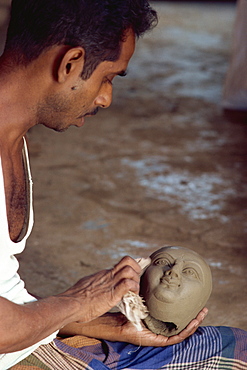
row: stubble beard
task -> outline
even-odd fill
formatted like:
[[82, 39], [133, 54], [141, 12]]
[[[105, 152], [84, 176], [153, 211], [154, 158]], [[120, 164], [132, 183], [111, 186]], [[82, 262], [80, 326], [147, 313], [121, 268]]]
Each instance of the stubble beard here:
[[65, 124], [64, 119], [61, 117], [65, 117], [69, 109], [70, 104], [67, 99], [59, 94], [53, 94], [46, 97], [45, 101], [40, 103], [37, 108], [37, 124], [41, 124], [48, 128], [49, 128], [57, 132], [63, 132], [68, 129], [69, 125]]

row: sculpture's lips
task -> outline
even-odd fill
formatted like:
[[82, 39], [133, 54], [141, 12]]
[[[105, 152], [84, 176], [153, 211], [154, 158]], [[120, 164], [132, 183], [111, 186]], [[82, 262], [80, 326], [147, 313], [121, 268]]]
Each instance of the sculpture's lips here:
[[166, 286], [178, 288], [180, 286], [180, 282], [177, 280], [172, 279], [165, 277], [164, 277], [160, 279], [161, 284], [168, 285]]

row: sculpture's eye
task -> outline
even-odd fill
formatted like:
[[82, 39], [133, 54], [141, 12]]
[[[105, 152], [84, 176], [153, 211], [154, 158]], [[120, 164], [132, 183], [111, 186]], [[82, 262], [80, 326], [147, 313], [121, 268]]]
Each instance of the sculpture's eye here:
[[197, 271], [195, 269], [188, 267], [189, 268], [184, 268], [183, 270], [183, 274], [184, 274], [189, 277], [198, 279], [199, 277]]
[[158, 259], [155, 261], [154, 262], [155, 265], [162, 266], [171, 266], [171, 264], [169, 260], [167, 259], [161, 258], [163, 259]]

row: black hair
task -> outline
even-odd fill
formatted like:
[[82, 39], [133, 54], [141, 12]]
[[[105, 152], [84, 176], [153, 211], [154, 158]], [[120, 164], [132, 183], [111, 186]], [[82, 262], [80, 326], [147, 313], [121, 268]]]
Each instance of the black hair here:
[[8, 29], [5, 51], [11, 51], [15, 57], [15, 61], [20, 64], [26, 65], [35, 59], [45, 50], [55, 45], [68, 45], [73, 47], [80, 46], [84, 48], [85, 52], [85, 65], [82, 74], [83, 79], [88, 79], [99, 63], [105, 60], [110, 60], [114, 61], [118, 59], [120, 52], [120, 46], [125, 36], [125, 31], [132, 28], [135, 34], [136, 38], [138, 38], [157, 24], [157, 14], [151, 7], [148, 0], [12, 0], [10, 21]]

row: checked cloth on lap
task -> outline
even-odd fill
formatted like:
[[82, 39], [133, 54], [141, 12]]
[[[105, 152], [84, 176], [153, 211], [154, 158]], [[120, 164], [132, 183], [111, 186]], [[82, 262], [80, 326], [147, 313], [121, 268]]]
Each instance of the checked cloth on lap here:
[[121, 342], [114, 342], [100, 341], [80, 336], [60, 340], [56, 339], [50, 344], [41, 346], [30, 356], [17, 365], [11, 368], [11, 370], [37, 370], [41, 369], [46, 370], [84, 369], [89, 370], [121, 370], [119, 369], [132, 370], [136, 369], [143, 370], [155, 370], [159, 369], [174, 370], [247, 370], [247, 332], [242, 330], [228, 327], [214, 327], [208, 326], [199, 328], [196, 333], [179, 344], [166, 347], [140, 347]]

